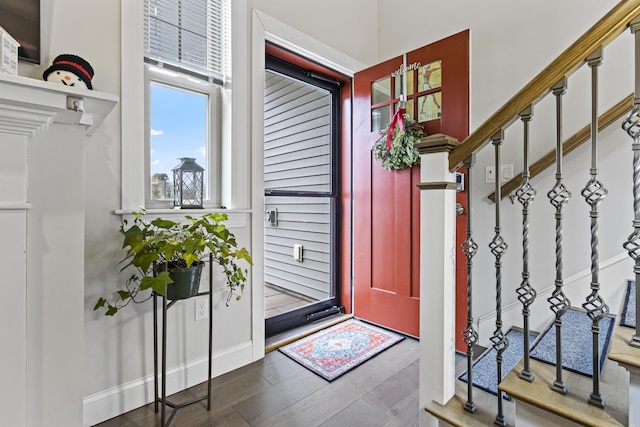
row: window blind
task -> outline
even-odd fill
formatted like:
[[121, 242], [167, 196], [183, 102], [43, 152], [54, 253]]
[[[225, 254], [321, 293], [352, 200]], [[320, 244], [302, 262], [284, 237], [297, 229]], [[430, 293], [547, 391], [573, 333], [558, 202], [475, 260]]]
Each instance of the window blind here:
[[144, 25], [145, 61], [160, 65], [166, 68], [200, 77], [221, 84], [228, 74], [230, 60], [228, 47], [230, 43], [230, 0], [145, 0]]

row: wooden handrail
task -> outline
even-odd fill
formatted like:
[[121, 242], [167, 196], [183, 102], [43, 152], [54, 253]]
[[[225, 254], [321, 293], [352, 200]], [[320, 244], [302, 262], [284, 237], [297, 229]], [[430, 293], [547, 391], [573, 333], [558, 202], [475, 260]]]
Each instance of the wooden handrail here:
[[453, 172], [462, 164], [464, 160], [487, 144], [490, 138], [500, 130], [509, 126], [527, 106], [534, 104], [550, 91], [550, 88], [564, 76], [568, 76], [574, 72], [594, 50], [601, 46], [605, 46], [613, 40], [627, 28], [630, 21], [640, 14], [640, 0], [623, 0], [618, 4], [535, 77], [514, 96], [464, 140], [462, 144], [451, 152], [449, 158], [449, 169]]
[[[610, 125], [614, 123], [625, 114], [631, 110], [632, 106], [633, 94], [630, 94], [607, 111], [598, 117], [598, 132], [600, 132]], [[563, 142], [562, 149], [564, 155], [568, 154], [590, 138], [591, 133], [590, 124], [585, 126], [569, 138]], [[555, 149], [546, 154], [530, 166], [530, 178], [534, 177], [555, 163]], [[503, 199], [510, 193], [520, 187], [522, 180], [522, 173], [513, 178], [501, 187], [501, 195]], [[488, 196], [490, 200], [495, 202], [495, 192]]]

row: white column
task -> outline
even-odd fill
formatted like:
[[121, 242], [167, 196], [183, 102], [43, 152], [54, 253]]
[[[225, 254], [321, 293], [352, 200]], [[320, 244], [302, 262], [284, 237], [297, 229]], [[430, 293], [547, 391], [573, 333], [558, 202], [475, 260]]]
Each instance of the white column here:
[[84, 173], [85, 129], [79, 126], [54, 124], [48, 131], [31, 139], [28, 147], [29, 181], [28, 200], [32, 204], [28, 216], [27, 265], [27, 426], [81, 426], [83, 421], [84, 369], [84, 264], [85, 182]]
[[458, 143], [454, 138], [439, 134], [426, 137], [417, 146], [421, 156], [420, 246], [420, 369], [419, 390], [420, 426], [438, 426], [437, 420], [422, 409], [433, 400], [444, 405], [455, 393], [455, 262], [456, 244], [455, 225], [456, 185], [454, 173], [449, 172], [449, 153]]
[[630, 371], [629, 399], [629, 409], [628, 420], [640, 420], [640, 407], [635, 405], [640, 401], [640, 369], [634, 369]]
[[0, 288], [3, 294], [0, 300], [0, 343], [2, 343], [2, 362], [0, 366], [0, 377], [5, 386], [0, 389], [0, 411], [3, 415], [2, 425], [21, 426], [26, 425], [26, 395], [26, 293], [26, 226], [28, 205], [26, 201], [26, 189], [27, 185], [26, 168], [27, 162], [26, 158], [27, 136], [0, 132], [0, 234], [4, 243], [0, 247], [0, 268], [4, 273]]
[[[2, 346], [0, 377], [5, 385], [0, 392], [1, 425], [20, 427], [79, 426], [83, 424], [84, 367], [84, 247], [85, 193], [84, 166], [85, 138], [93, 133], [117, 103], [117, 96], [87, 90], [67, 91], [64, 86], [29, 78], [0, 74], [0, 233], [4, 241], [0, 248], [0, 266], [5, 274], [1, 286], [4, 293], [0, 299], [0, 342]], [[79, 99], [81, 108], [77, 111], [66, 106]]]

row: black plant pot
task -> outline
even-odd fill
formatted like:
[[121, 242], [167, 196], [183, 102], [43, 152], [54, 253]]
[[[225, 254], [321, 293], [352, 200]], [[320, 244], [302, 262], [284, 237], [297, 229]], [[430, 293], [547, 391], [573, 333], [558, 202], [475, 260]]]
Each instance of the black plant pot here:
[[187, 268], [177, 268], [169, 270], [169, 275], [173, 282], [173, 283], [167, 285], [167, 299], [172, 300], [187, 299], [198, 294], [201, 275], [204, 263], [199, 263]]

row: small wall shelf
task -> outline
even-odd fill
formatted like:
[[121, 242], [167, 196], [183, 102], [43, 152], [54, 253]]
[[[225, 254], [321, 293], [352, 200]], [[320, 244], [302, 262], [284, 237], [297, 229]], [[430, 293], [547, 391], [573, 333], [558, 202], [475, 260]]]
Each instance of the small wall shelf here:
[[[119, 99], [116, 95], [85, 89], [76, 88], [72, 90], [63, 85], [25, 77], [0, 73], [0, 132], [24, 135], [31, 137], [45, 130], [53, 123], [85, 125], [85, 134], [90, 137], [115, 106]], [[81, 107], [77, 111], [67, 106], [70, 98], [82, 100]]]

